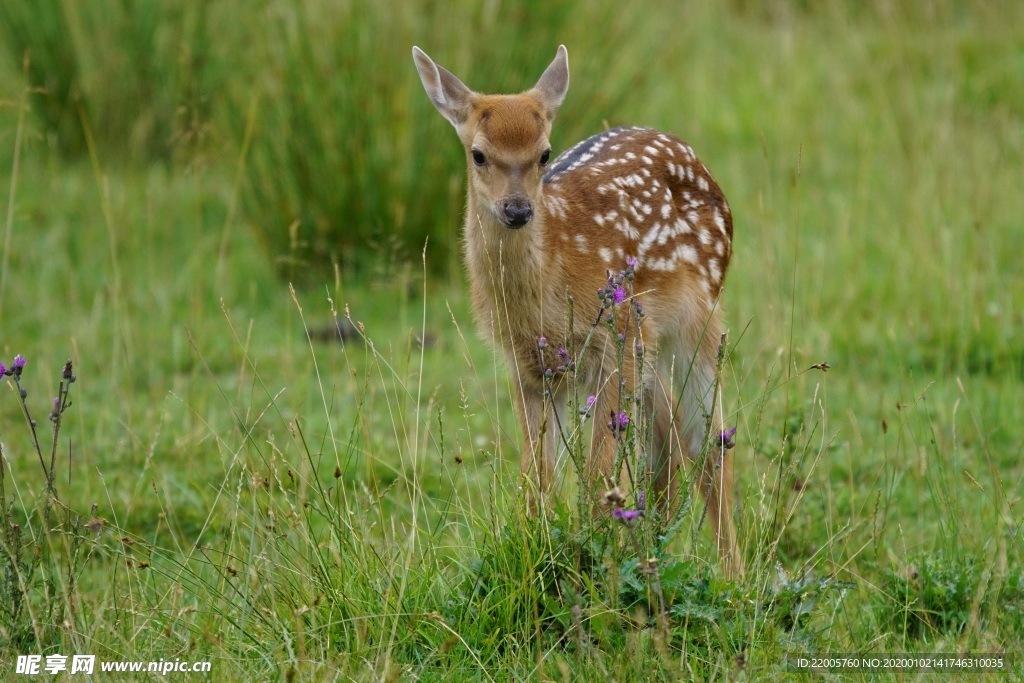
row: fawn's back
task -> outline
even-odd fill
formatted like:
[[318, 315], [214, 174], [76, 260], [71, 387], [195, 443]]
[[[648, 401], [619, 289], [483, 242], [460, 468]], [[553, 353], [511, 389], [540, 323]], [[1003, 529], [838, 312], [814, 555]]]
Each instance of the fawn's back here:
[[698, 298], [708, 312], [716, 303], [731, 254], [732, 216], [724, 195], [691, 148], [676, 137], [646, 128], [615, 128], [584, 140], [560, 155], [545, 172], [542, 186], [548, 240], [556, 251], [563, 252], [573, 274], [594, 270], [602, 281], [606, 270], [620, 270], [628, 259], [636, 259], [637, 289], [678, 301], [681, 295]]

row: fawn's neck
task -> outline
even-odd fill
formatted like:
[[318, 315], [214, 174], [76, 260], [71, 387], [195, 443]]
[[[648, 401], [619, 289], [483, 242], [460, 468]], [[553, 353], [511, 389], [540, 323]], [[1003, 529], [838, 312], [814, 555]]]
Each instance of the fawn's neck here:
[[542, 198], [539, 206], [535, 207], [534, 217], [527, 225], [517, 229], [508, 227], [499, 221], [490, 210], [480, 205], [470, 192], [464, 229], [465, 249], [471, 274], [476, 284], [478, 274], [483, 275], [485, 280], [494, 282], [495, 289], [522, 286], [524, 280], [536, 281], [547, 265], [545, 225], [546, 216]]
[[536, 317], [537, 308], [553, 283], [546, 280], [552, 275], [546, 245], [546, 213], [542, 198], [535, 208], [533, 220], [522, 228], [512, 229], [498, 221], [487, 207], [480, 206], [470, 191], [464, 228], [464, 249], [475, 308], [486, 319], [496, 314], [514, 324], [517, 319]]

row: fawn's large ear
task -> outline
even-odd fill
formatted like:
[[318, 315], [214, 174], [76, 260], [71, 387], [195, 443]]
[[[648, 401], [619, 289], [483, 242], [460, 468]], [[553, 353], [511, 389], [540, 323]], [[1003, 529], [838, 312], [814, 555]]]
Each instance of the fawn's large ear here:
[[437, 64], [422, 50], [414, 45], [412, 52], [415, 64], [425, 90], [433, 104], [444, 117], [458, 130], [468, 117], [473, 92], [450, 72]]
[[545, 108], [549, 120], [553, 119], [559, 107], [566, 96], [569, 84], [569, 73], [567, 48], [561, 44], [554, 59], [545, 71], [533, 89], [539, 96]]

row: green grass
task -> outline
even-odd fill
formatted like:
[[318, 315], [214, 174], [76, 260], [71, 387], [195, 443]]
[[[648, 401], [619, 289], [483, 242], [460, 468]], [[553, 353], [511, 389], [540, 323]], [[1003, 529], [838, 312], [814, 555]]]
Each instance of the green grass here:
[[[0, 382], [0, 443], [3, 449], [3, 606], [24, 595], [21, 611], [0, 611], [0, 679], [13, 678], [16, 654], [93, 653], [110, 660], [211, 660], [216, 680], [797, 680], [787, 657], [808, 652], [1005, 652], [1016, 656], [1024, 627], [1020, 527], [1024, 440], [1024, 337], [1020, 179], [1024, 170], [1024, 21], [1017, 3], [935, 3], [929, 7], [784, 3], [692, 5], [629, 17], [602, 34], [617, 5], [593, 2], [582, 25], [563, 9], [544, 8], [535, 23], [503, 4], [494, 15], [458, 4], [444, 17], [422, 4], [400, 18], [355, 2], [336, 17], [312, 0], [296, 7], [130, 14], [105, 24], [98, 9], [53, 15], [106, 36], [32, 61], [60, 71], [86, 104], [93, 148], [78, 118], [27, 87], [10, 31], [0, 32], [0, 264], [0, 361], [28, 357], [22, 381], [48, 459], [51, 400], [68, 357], [78, 374], [62, 424], [48, 525], [46, 483], [11, 377]], [[519, 441], [505, 368], [475, 334], [455, 247], [462, 199], [457, 139], [420, 91], [408, 51], [414, 41], [476, 88], [514, 90], [530, 85], [561, 41], [569, 46], [573, 83], [556, 125], [556, 149], [607, 124], [646, 123], [679, 134], [692, 144], [725, 190], [736, 215], [735, 255], [725, 294], [733, 349], [722, 378], [727, 424], [735, 424], [741, 538], [750, 572], [739, 584], [720, 577], [697, 497], [678, 520], [645, 519], [634, 529], [578, 514], [568, 462], [564, 497], [548, 519], [524, 515], [517, 486]], [[344, 256], [273, 245], [291, 221], [308, 216], [312, 225], [352, 225]], [[102, 66], [154, 45], [150, 61], [121, 81], [99, 78]], [[308, 341], [347, 315], [363, 325], [367, 341]], [[378, 40], [343, 43], [358, 24]], [[640, 563], [657, 557], [656, 583]], [[231, 48], [257, 34], [252, 51]], [[293, 295], [280, 273], [302, 283]], [[405, 246], [385, 246], [392, 230]]]

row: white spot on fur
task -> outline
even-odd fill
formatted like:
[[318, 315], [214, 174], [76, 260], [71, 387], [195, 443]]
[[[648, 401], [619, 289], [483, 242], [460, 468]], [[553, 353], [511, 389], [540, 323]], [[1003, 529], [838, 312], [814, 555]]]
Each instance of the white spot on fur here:
[[605, 247], [601, 247], [598, 252], [600, 257], [607, 263], [611, 263], [612, 259], [612, 254], [610, 250]]
[[642, 176], [636, 173], [625, 176], [620, 176], [613, 179], [612, 182], [617, 186], [621, 188], [630, 187], [628, 188], [640, 187], [644, 186], [644, 181]]
[[553, 193], [548, 193], [545, 197], [544, 202], [545, 206], [550, 214], [555, 216], [560, 219], [565, 220], [568, 210], [568, 203], [564, 198], [557, 194]]
[[640, 213], [640, 204], [639, 200], [634, 198], [627, 208], [637, 223], [643, 223], [643, 218]]
[[650, 248], [658, 238], [663, 231], [663, 226], [660, 224], [655, 224], [646, 234], [638, 246], [638, 257], [644, 255]]
[[681, 259], [690, 264], [697, 264], [698, 256], [696, 249], [692, 245], [686, 244], [678, 246], [675, 252]]
[[709, 271], [712, 281], [717, 283], [721, 278], [721, 272], [718, 263], [717, 259], [713, 258], [708, 260], [708, 267]]
[[724, 236], [726, 233], [727, 235], [725, 222], [723, 216], [716, 206], [713, 215], [714, 222]]
[[624, 218], [622, 220], [615, 223], [614, 227], [626, 237], [631, 240], [639, 239], [639, 233], [637, 229]]

